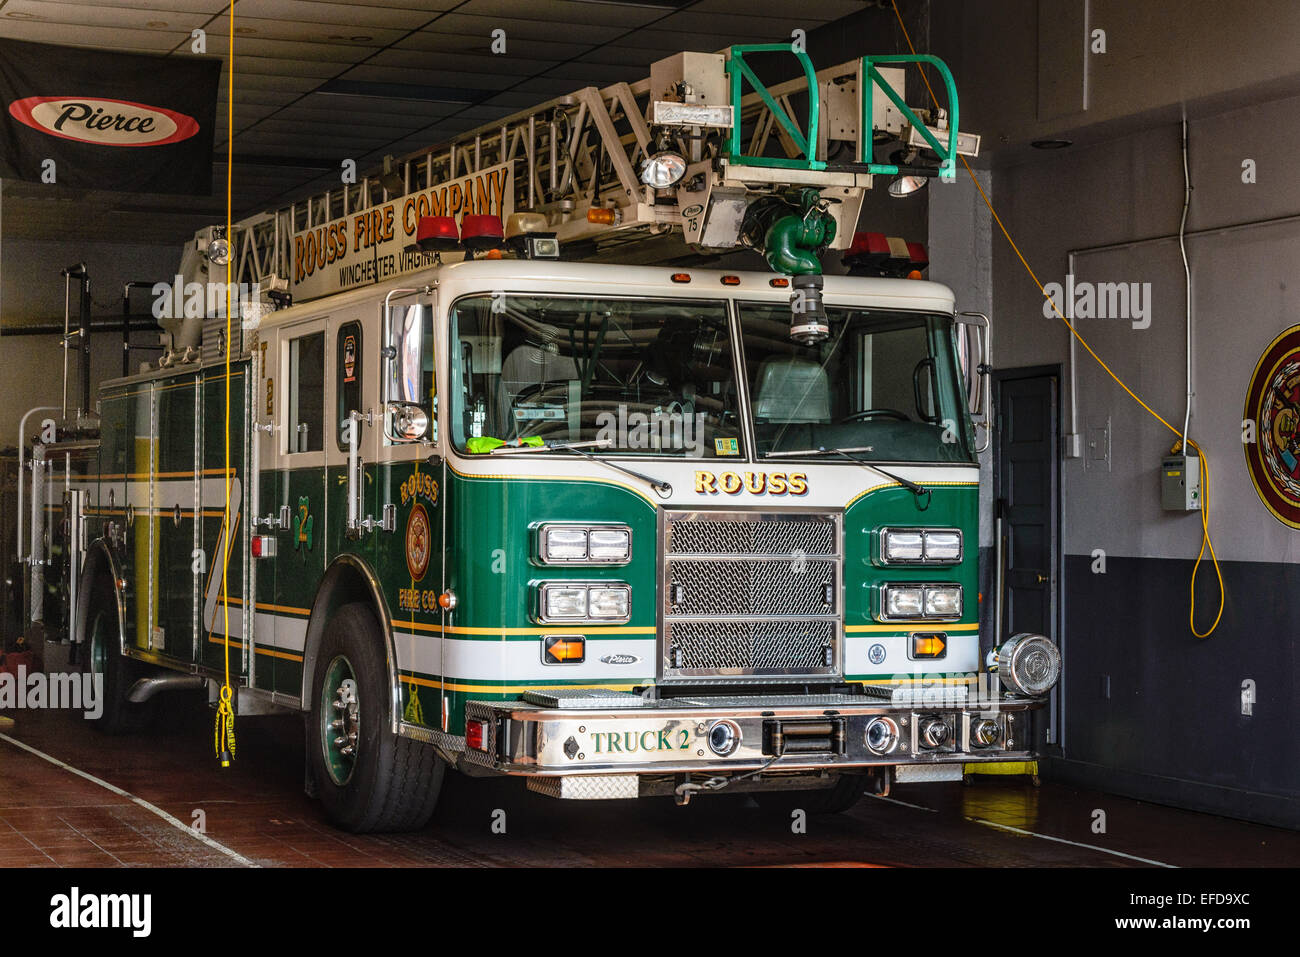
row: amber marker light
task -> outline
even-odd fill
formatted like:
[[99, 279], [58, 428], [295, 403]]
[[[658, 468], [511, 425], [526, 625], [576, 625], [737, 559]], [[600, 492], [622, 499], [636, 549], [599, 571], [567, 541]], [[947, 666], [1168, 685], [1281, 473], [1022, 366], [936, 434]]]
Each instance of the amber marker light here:
[[934, 659], [943, 658], [946, 654], [946, 635], [942, 633], [914, 633], [911, 637], [911, 658], [916, 659]]
[[609, 207], [590, 207], [587, 211], [587, 219], [589, 223], [601, 225], [615, 225], [617, 221], [617, 209]]
[[563, 664], [582, 663], [585, 659], [585, 638], [581, 636], [567, 635], [545, 636], [543, 640], [543, 658], [545, 664]]

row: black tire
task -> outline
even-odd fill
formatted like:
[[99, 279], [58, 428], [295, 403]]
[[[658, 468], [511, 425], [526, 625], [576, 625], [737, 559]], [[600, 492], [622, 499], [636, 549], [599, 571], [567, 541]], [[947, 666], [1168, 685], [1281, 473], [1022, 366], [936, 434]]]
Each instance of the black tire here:
[[102, 707], [99, 717], [86, 719], [98, 730], [109, 735], [118, 735], [141, 730], [147, 725], [152, 714], [151, 702], [133, 703], [127, 699], [133, 683], [141, 676], [142, 668], [121, 653], [121, 632], [116, 599], [110, 579], [99, 574], [91, 585], [83, 642], [84, 670], [94, 675], [102, 675]]
[[811, 814], [825, 814], [842, 813], [856, 805], [866, 789], [867, 783], [865, 775], [860, 773], [845, 773], [840, 775], [835, 783], [829, 788], [809, 790], [753, 792], [752, 796], [763, 810], [788, 817], [794, 810], [801, 809]]
[[[407, 831], [422, 828], [434, 813], [446, 768], [432, 747], [392, 733], [384, 645], [378, 621], [365, 603], [351, 603], [340, 608], [326, 624], [313, 671], [311, 708], [308, 729], [308, 764], [316, 793], [333, 824], [352, 832]], [[331, 725], [336, 719], [345, 722], [339, 729]]]

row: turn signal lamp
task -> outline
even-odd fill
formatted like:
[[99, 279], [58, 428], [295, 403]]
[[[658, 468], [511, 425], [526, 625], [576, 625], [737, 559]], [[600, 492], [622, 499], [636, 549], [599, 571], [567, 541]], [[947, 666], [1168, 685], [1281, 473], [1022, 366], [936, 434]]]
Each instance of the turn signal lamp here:
[[547, 664], [571, 664], [582, 663], [585, 659], [585, 637], [576, 635], [548, 635], [543, 638], [543, 661]]
[[464, 215], [461, 227], [461, 244], [467, 249], [477, 252], [481, 252], [501, 247], [504, 239], [502, 223], [499, 217], [492, 215]]
[[589, 223], [600, 225], [607, 225], [612, 226], [617, 224], [619, 220], [619, 211], [613, 207], [589, 207], [587, 211], [587, 219]]
[[455, 218], [450, 216], [426, 216], [420, 218], [417, 223], [416, 244], [421, 250], [428, 252], [455, 251], [459, 246], [460, 236]]
[[465, 730], [466, 747], [483, 752], [488, 751], [488, 735], [486, 722], [478, 719], [466, 719]]
[[946, 635], [941, 633], [919, 633], [911, 635], [911, 652], [910, 657], [914, 659], [940, 659], [946, 657]]

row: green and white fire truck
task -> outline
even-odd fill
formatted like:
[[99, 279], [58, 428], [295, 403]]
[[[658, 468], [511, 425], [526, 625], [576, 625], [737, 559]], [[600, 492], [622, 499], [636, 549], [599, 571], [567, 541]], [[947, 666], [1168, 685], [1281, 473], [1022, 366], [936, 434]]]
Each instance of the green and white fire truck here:
[[[801, 51], [773, 45], [667, 58], [644, 81], [564, 96], [307, 202], [196, 236], [165, 310], [169, 351], [160, 363], [100, 387], [98, 444], [68, 467], [70, 639], [107, 684], [107, 728], [125, 728], [155, 692], [207, 685], [214, 700], [228, 665], [238, 714], [283, 707], [306, 715], [309, 784], [337, 824], [355, 830], [418, 828], [432, 813], [445, 771], [523, 777], [529, 789], [563, 799], [749, 792], [766, 805], [836, 810], [895, 781], [953, 780], [970, 764], [1032, 758], [1032, 715], [1060, 673], [1057, 651], [1045, 637], [1022, 635], [981, 652], [978, 576], [979, 472], [972, 409], [986, 417], [987, 321], [956, 314], [951, 290], [920, 279], [821, 275], [821, 255], [853, 247], [860, 198], [875, 177], [940, 176], [978, 140], [959, 132], [951, 76], [932, 58], [866, 57], [818, 74]], [[236, 318], [184, 308], [190, 282], [222, 278], [225, 259], [260, 291]], [[948, 111], [907, 108], [901, 68], [916, 58], [940, 72], [951, 94]], [[794, 57], [804, 76], [769, 89], [752, 70], [763, 57]], [[701, 268], [699, 257], [745, 248], [769, 269]], [[880, 246], [877, 273], [922, 265], [904, 243]], [[39, 450], [42, 463], [61, 462], [58, 440]]]

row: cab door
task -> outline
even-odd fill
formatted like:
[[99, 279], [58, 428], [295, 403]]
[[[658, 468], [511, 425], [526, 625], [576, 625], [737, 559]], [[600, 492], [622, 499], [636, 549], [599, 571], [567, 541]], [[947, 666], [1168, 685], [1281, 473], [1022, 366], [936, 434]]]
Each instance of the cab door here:
[[308, 615], [329, 557], [325, 533], [330, 517], [326, 481], [326, 457], [331, 439], [327, 409], [327, 317], [317, 317], [276, 330], [276, 364], [279, 374], [272, 403], [276, 415], [274, 436], [278, 458], [273, 496], [262, 501], [262, 510], [280, 516], [287, 505], [287, 528], [276, 528], [277, 554], [273, 560], [275, 597], [259, 607], [259, 637], [270, 624], [272, 649], [258, 663], [259, 669], [271, 668], [276, 690], [295, 696], [301, 688], [303, 655]]
[[367, 310], [360, 308], [331, 317], [326, 326], [328, 343], [327, 380], [329, 435], [325, 443], [326, 479], [330, 518], [327, 533], [330, 556], [349, 552], [372, 564], [376, 537], [383, 515], [378, 503], [376, 455], [378, 449], [377, 378], [374, 371], [377, 323]]
[[412, 290], [395, 290], [380, 307], [378, 316], [382, 348], [375, 364], [380, 378], [379, 460], [376, 508], [391, 510], [391, 530], [376, 535], [374, 560], [390, 609], [401, 690], [401, 719], [408, 724], [443, 730], [443, 682], [447, 669], [443, 629], [447, 615], [437, 600], [445, 588], [443, 541], [446, 475], [439, 422], [439, 386], [433, 296]]

